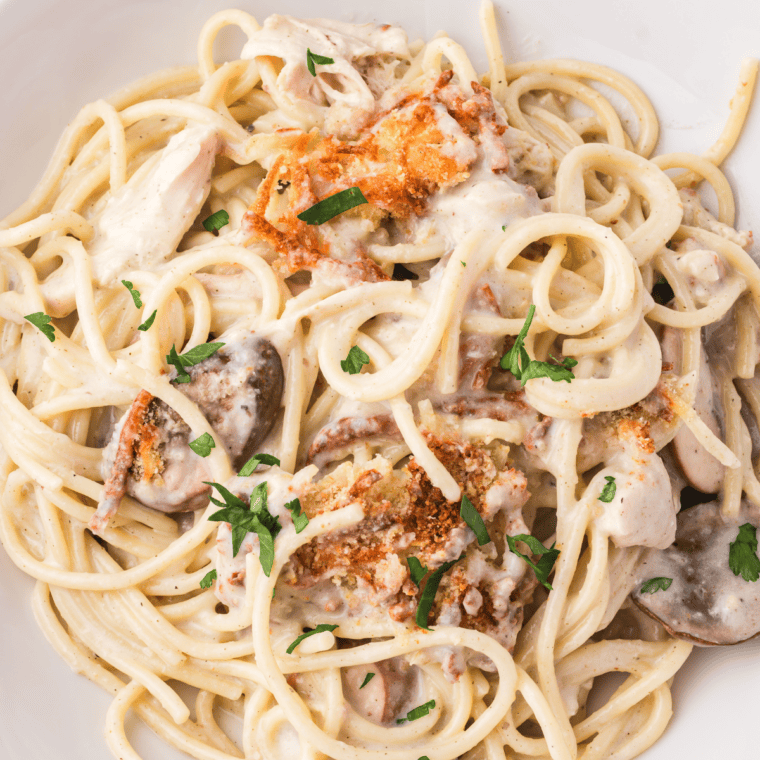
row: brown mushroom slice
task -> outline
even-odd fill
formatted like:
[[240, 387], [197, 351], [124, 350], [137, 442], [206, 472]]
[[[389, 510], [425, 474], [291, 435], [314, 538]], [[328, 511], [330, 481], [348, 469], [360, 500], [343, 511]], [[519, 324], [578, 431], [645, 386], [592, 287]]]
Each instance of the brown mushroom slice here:
[[[375, 724], [387, 724], [394, 720], [416, 691], [418, 679], [418, 669], [402, 658], [398, 657], [367, 665], [358, 665], [345, 668], [342, 672], [344, 695], [355, 711], [362, 717]], [[370, 673], [375, 675], [362, 687]]]
[[[703, 493], [716, 493], [722, 485], [725, 473], [725, 467], [702, 446], [689, 428], [683, 425], [672, 440], [672, 448], [676, 459], [685, 477], [694, 488]], [[695, 412], [716, 437], [721, 437], [720, 425], [716, 416], [713, 401], [712, 376], [703, 346], [700, 351], [699, 379], [695, 399]], [[665, 327], [661, 341], [663, 361], [679, 366], [682, 354], [682, 335], [680, 330]]]
[[192, 382], [176, 386], [197, 404], [226, 447], [236, 468], [240, 468], [256, 451], [273, 426], [279, 411], [284, 385], [284, 373], [281, 358], [271, 341], [251, 333], [239, 342], [230, 342], [203, 362], [187, 369]]
[[[202, 482], [209, 479], [205, 461], [190, 448], [191, 428], [164, 402], [143, 390], [116, 428], [104, 461], [105, 486], [104, 497], [90, 523], [90, 528], [97, 533], [101, 532], [117, 509], [123, 495], [127, 493], [145, 505], [166, 513], [175, 513], [199, 508], [208, 503], [209, 488]], [[270, 341], [252, 334], [237, 342], [230, 342], [212, 356], [187, 370], [192, 381], [175, 386], [198, 405], [239, 469], [252, 455], [271, 429], [278, 414], [283, 389], [284, 375], [280, 356]]]
[[[649, 550], [637, 574], [637, 583], [631, 597], [637, 606], [663, 625], [671, 635], [704, 646], [737, 644], [760, 633], [760, 582], [749, 582], [734, 574], [729, 566], [729, 545], [737, 539], [739, 525], [747, 519], [723, 520], [718, 502], [711, 502], [694, 507], [679, 513], [676, 539], [673, 545], [664, 550]], [[652, 593], [642, 592], [642, 585], [653, 578], [671, 578], [672, 582], [669, 588]]]

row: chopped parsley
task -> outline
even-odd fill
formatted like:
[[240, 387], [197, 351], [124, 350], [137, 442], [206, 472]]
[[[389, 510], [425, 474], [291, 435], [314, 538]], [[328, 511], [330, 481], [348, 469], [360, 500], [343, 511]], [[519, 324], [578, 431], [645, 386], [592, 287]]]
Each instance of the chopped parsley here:
[[215, 235], [218, 235], [220, 229], [229, 224], [230, 219], [227, 211], [222, 209], [212, 214], [202, 222], [204, 228]]
[[133, 287], [133, 283], [125, 280], [121, 280], [121, 282], [127, 289], [130, 293], [137, 309], [142, 308], [142, 303], [140, 293]]
[[[553, 568], [556, 560], [560, 553], [560, 550], [555, 549], [555, 543], [549, 548], [547, 548], [533, 536], [525, 534], [520, 534], [513, 536], [505, 535], [510, 551], [523, 559], [533, 569], [537, 579], [549, 590], [554, 590], [548, 580], [549, 574]], [[540, 556], [539, 562], [535, 563], [517, 549], [516, 542], [521, 541], [527, 545], [532, 553]]]
[[575, 377], [571, 368], [577, 365], [577, 360], [567, 357], [557, 364], [553, 364], [546, 362], [531, 360], [524, 346], [524, 342], [527, 335], [535, 313], [535, 305], [531, 304], [525, 322], [517, 337], [513, 346], [502, 358], [500, 362], [501, 368], [511, 372], [520, 382], [523, 387], [529, 379], [548, 378], [555, 382], [562, 381], [570, 382]]
[[428, 617], [433, 605], [437, 591], [444, 574], [452, 567], [463, 558], [464, 552], [457, 559], [450, 561], [444, 563], [428, 576], [422, 595], [418, 604], [415, 621], [418, 626], [426, 630], [430, 630], [427, 624]]
[[267, 507], [267, 483], [263, 482], [256, 486], [251, 495], [250, 506], [219, 483], [205, 482], [215, 488], [223, 498], [224, 502], [211, 497], [211, 501], [222, 509], [208, 517], [210, 521], [228, 522], [231, 526], [233, 557], [237, 555], [247, 534], [254, 531], [259, 538], [259, 559], [265, 575], [269, 577], [274, 563], [274, 541], [281, 528], [278, 518], [270, 514]]
[[200, 582], [200, 588], [205, 590], [211, 588], [214, 582], [217, 578], [217, 570], [213, 569], [206, 574]]
[[48, 339], [51, 343], [55, 341], [55, 336], [54, 327], [50, 323], [52, 318], [43, 312], [38, 312], [24, 316], [24, 318], [38, 328]]
[[280, 460], [275, 456], [263, 453], [259, 453], [250, 458], [243, 466], [238, 474], [239, 477], [246, 477], [251, 475], [257, 468], [261, 464], [271, 466], [280, 465]]
[[368, 203], [360, 188], [352, 187], [331, 195], [297, 215], [298, 219], [309, 225], [320, 225], [340, 214], [357, 206]]
[[614, 498], [616, 494], [616, 484], [614, 476], [605, 476], [606, 483], [603, 488], [598, 498], [599, 501], [606, 503], [610, 503]]
[[189, 383], [192, 379], [185, 369], [188, 366], [193, 366], [208, 358], [226, 344], [218, 342], [206, 343], [196, 346], [184, 354], [178, 355], [174, 344], [166, 358], [167, 363], [174, 366], [177, 371], [177, 375], [172, 382], [183, 383]]
[[411, 580], [419, 587], [422, 580], [429, 570], [428, 566], [423, 566], [417, 557], [411, 556], [406, 559], [409, 567]]
[[435, 708], [436, 704], [435, 700], [431, 700], [419, 706], [414, 708], [408, 712], [405, 718], [401, 718], [396, 720], [397, 725], [408, 721], [413, 721], [426, 716], [430, 713], [431, 710]]
[[151, 327], [155, 319], [157, 314], [157, 310], [154, 310], [152, 314], [140, 325], [138, 326], [138, 330], [145, 332]]
[[474, 533], [480, 546], [489, 543], [491, 540], [486, 526], [480, 514], [470, 501], [467, 496], [463, 494], [460, 509], [460, 515], [468, 526]]
[[209, 456], [212, 449], [216, 448], [214, 438], [208, 433], [203, 433], [200, 437], [188, 443], [189, 447], [198, 455], [205, 458]]
[[290, 511], [294, 527], [297, 534], [303, 531], [309, 523], [309, 518], [302, 510], [300, 500], [297, 498], [285, 504], [285, 508]]
[[641, 588], [641, 593], [647, 593], [652, 594], [661, 590], [667, 590], [672, 584], [672, 578], [664, 577], [655, 577], [644, 583]]
[[375, 675], [375, 673], [373, 672], [369, 672], [365, 677], [360, 687], [358, 688], [362, 689], [369, 684], [369, 683]]
[[307, 69], [313, 77], [316, 77], [316, 73], [315, 64], [324, 65], [332, 64], [335, 62], [332, 58], [313, 53], [311, 50], [307, 48]]
[[741, 575], [746, 582], [756, 582], [760, 577], [760, 559], [757, 554], [758, 543], [755, 526], [749, 523], [744, 523], [739, 529], [736, 540], [730, 544], [729, 555], [729, 566], [735, 576]]
[[350, 374], [358, 374], [361, 370], [362, 366], [369, 364], [370, 360], [368, 355], [361, 349], [357, 346], [352, 346], [348, 354], [346, 359], [340, 362], [341, 368], [346, 372]]
[[305, 632], [298, 636], [288, 647], [286, 652], [291, 655], [298, 645], [305, 639], [322, 632], [331, 632], [338, 628], [338, 624], [318, 624], [316, 628]]

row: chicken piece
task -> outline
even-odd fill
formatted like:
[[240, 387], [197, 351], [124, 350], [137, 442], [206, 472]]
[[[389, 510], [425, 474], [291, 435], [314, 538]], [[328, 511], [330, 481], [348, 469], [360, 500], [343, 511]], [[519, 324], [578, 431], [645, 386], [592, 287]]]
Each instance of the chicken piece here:
[[[733, 573], [729, 564], [730, 544], [736, 541], [740, 524], [750, 521], [755, 527], [758, 521], [745, 506], [739, 520], [722, 517], [719, 502], [710, 502], [690, 508], [679, 515], [675, 543], [662, 551], [649, 550], [639, 568], [637, 584], [631, 598], [638, 607], [663, 625], [671, 635], [703, 646], [735, 644], [757, 635], [760, 631], [760, 582], [750, 582]], [[670, 586], [652, 593], [642, 591], [642, 585], [653, 578], [672, 578]]]
[[636, 423], [630, 420], [621, 422], [617, 433], [623, 448], [612, 456], [607, 465], [590, 482], [586, 493], [602, 493], [608, 477], [614, 477], [615, 493], [609, 502], [597, 501], [598, 514], [596, 521], [600, 530], [606, 532], [617, 547], [646, 546], [664, 549], [672, 543], [675, 537], [677, 507], [668, 473], [660, 457], [654, 453], [655, 447], [646, 424]]
[[[212, 170], [219, 145], [218, 132], [207, 126], [187, 127], [172, 137], [167, 146], [136, 172], [125, 185], [111, 196], [100, 215], [92, 221], [96, 233], [87, 246], [95, 282], [104, 287], [115, 285], [127, 271], [139, 269], [153, 271], [172, 256], [182, 238], [196, 218], [210, 191]], [[48, 314], [55, 317], [65, 316], [75, 308], [74, 279], [67, 267], [60, 267], [41, 284]]]
[[[181, 512], [201, 507], [208, 503], [208, 473], [204, 460], [187, 446], [191, 436], [190, 427], [164, 402], [142, 391], [115, 430], [104, 456], [104, 497], [90, 523], [93, 532], [101, 532], [116, 510], [123, 495], [127, 493], [145, 505], [167, 513]], [[251, 333], [241, 340], [228, 343], [209, 358], [187, 369], [192, 381], [175, 386], [198, 405], [238, 468], [254, 453], [273, 425], [279, 409], [284, 379], [281, 358], [269, 340]]]

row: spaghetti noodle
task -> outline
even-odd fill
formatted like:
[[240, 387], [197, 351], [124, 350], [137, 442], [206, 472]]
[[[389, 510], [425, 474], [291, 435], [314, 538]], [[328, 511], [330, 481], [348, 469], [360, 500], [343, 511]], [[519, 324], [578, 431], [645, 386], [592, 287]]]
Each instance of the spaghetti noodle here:
[[[489, 2], [480, 14], [490, 70], [479, 78], [463, 49], [448, 36], [411, 44], [399, 28], [271, 16], [262, 25], [242, 10], [217, 13], [200, 32], [198, 66], [158, 73], [84, 109], [67, 129], [39, 186], [0, 226], [0, 451], [2, 544], [16, 565], [37, 580], [32, 607], [45, 636], [67, 662], [113, 695], [106, 735], [115, 757], [138, 759], [123, 726], [130, 710], [176, 748], [203, 760], [326, 756], [338, 760], [634, 758], [661, 736], [671, 715], [670, 681], [698, 638], [640, 592], [644, 569], [675, 546], [679, 492], [687, 484], [717, 496], [712, 518], [729, 527], [760, 522], [760, 489], [752, 456], [760, 399], [756, 385], [760, 272], [749, 253], [751, 234], [734, 230], [734, 196], [719, 166], [738, 138], [757, 75], [758, 61], [745, 61], [726, 129], [703, 157], [680, 153], [651, 157], [659, 129], [652, 106], [633, 81], [600, 65], [568, 60], [504, 63]], [[211, 53], [218, 32], [232, 23], [249, 38], [240, 59], [217, 66]], [[594, 679], [613, 670], [630, 674], [605, 705], [587, 716], [586, 699]], [[733, 626], [730, 608], [721, 606], [721, 644], [746, 636], [760, 615]], [[616, 91], [637, 114], [632, 135], [596, 83]], [[705, 179], [716, 192], [718, 216], [708, 213], [691, 186]], [[221, 710], [239, 716], [238, 734], [220, 726]], [[190, 707], [179, 682], [198, 694]]]

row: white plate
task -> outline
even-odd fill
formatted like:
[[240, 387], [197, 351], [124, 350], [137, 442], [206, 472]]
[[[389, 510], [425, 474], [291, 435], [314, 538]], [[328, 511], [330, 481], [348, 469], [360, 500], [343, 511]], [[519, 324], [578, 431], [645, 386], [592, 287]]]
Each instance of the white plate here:
[[[230, 4], [222, 0], [191, 3], [183, 0], [0, 0], [0, 218], [23, 200], [37, 181], [60, 133], [80, 106], [158, 68], [193, 61], [196, 37], [206, 17]], [[500, 28], [508, 60], [556, 56], [581, 58], [613, 66], [636, 80], [652, 98], [665, 128], [659, 149], [700, 151], [710, 145], [722, 128], [743, 55], [760, 55], [760, 4], [740, 0], [673, 2], [654, 0], [621, 3], [592, 0], [534, 0], [530, 2], [498, 3]], [[35, 625], [30, 608], [31, 582], [0, 553], [0, 759], [9, 760], [107, 760], [110, 756], [101, 730], [110, 699], [96, 687], [71, 673], [47, 644]], [[696, 651], [674, 681], [675, 716], [663, 739], [643, 756], [648, 760], [671, 760], [675, 758], [758, 757], [757, 706], [760, 702], [760, 639], [740, 647]], [[478, 70], [486, 67], [479, 37], [476, 0], [387, 0], [367, 6], [331, 0], [249, 1], [238, 3], [261, 19], [271, 12], [404, 24], [412, 36], [429, 36], [443, 28], [467, 47]], [[760, 102], [758, 98], [740, 145], [727, 163], [727, 173], [737, 191], [740, 227], [760, 227]], [[136, 745], [147, 760], [172, 760], [181, 756], [143, 730]], [[230, 35], [230, 48], [241, 42]]]

